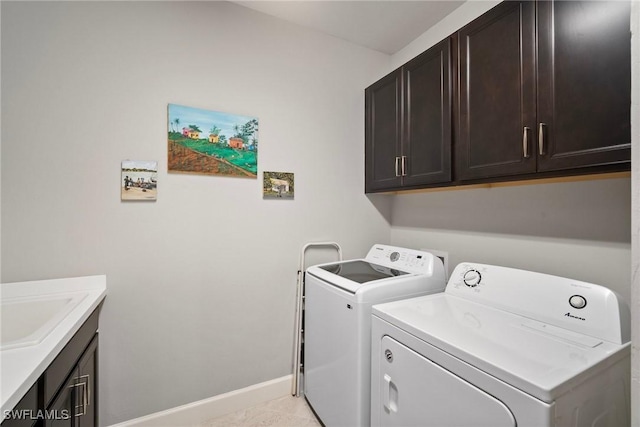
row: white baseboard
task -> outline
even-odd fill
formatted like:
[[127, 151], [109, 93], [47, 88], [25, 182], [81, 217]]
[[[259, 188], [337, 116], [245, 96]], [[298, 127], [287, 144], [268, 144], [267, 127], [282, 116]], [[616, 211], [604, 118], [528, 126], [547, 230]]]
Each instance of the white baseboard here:
[[283, 377], [261, 383], [188, 404], [113, 425], [109, 427], [192, 427], [200, 425], [204, 421], [257, 405], [290, 394], [292, 375]]

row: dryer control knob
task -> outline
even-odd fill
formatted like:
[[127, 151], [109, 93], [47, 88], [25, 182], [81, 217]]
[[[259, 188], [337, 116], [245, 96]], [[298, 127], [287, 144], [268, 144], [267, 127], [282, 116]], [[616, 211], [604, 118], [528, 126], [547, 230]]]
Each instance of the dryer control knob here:
[[480, 284], [481, 280], [481, 275], [479, 271], [471, 269], [464, 273], [463, 280], [465, 284], [469, 287], [475, 287]]
[[584, 308], [587, 304], [586, 300], [583, 296], [579, 295], [574, 295], [569, 298], [569, 303], [573, 308], [577, 309], [581, 309]]

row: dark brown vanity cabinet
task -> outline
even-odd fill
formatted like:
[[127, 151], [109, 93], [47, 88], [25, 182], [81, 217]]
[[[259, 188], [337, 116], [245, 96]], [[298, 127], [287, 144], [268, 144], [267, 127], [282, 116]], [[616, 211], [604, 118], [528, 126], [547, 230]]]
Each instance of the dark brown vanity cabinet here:
[[89, 427], [98, 426], [97, 417], [98, 357], [98, 309], [96, 309], [47, 369], [42, 377], [44, 400], [44, 406], [55, 416], [45, 418], [44, 427]]
[[565, 170], [582, 173], [581, 168], [607, 167], [611, 170], [628, 170], [630, 162], [630, 63], [630, 3], [621, 1], [558, 1], [518, 2], [506, 1], [459, 30], [459, 72], [458, 137], [456, 141], [456, 178], [461, 181]]
[[36, 382], [22, 398], [12, 411], [15, 416], [8, 416], [1, 424], [2, 427], [30, 427], [37, 426], [38, 421], [35, 416], [40, 408], [39, 401], [39, 382]]
[[1, 427], [92, 427], [98, 425], [97, 397], [98, 379], [98, 325], [99, 307], [89, 317], [21, 400], [15, 408], [16, 417], [4, 419]]
[[98, 339], [96, 335], [72, 370], [57, 396], [49, 406], [49, 412], [58, 416], [48, 417], [45, 421], [45, 427], [90, 427], [97, 426], [97, 414], [96, 410], [97, 394], [97, 349]]
[[365, 126], [365, 188], [366, 192], [416, 187], [451, 181], [451, 114], [452, 86], [451, 82], [452, 66], [451, 60], [452, 38], [443, 41], [377, 82], [365, 90]]

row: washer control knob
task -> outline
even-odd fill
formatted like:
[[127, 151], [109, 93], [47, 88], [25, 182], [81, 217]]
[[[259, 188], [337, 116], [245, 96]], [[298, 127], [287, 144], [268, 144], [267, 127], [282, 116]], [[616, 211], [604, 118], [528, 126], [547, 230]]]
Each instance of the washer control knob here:
[[390, 261], [394, 262], [398, 260], [400, 257], [400, 256], [399, 252], [395, 251], [397, 252], [392, 252], [390, 255]]
[[586, 300], [583, 296], [579, 295], [574, 295], [569, 298], [569, 303], [573, 308], [577, 309], [581, 309], [584, 308], [587, 304]]
[[480, 284], [481, 280], [481, 275], [479, 271], [472, 269], [464, 273], [463, 280], [465, 284], [469, 287], [475, 287]]

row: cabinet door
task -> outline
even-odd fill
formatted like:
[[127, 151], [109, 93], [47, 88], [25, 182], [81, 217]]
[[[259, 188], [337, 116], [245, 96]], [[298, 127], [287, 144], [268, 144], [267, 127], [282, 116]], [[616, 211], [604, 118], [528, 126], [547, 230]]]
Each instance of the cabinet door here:
[[538, 169], [543, 171], [630, 162], [630, 85], [631, 81], [630, 58], [630, 3], [623, 1], [540, 1], [537, 6], [539, 32], [538, 37], [538, 129], [542, 152], [538, 160]]
[[76, 370], [74, 370], [63, 385], [58, 394], [51, 404], [47, 409], [48, 415], [45, 419], [44, 423], [45, 427], [75, 427], [74, 412], [74, 403], [77, 398], [75, 383]]
[[40, 389], [39, 385], [39, 381], [37, 381], [22, 398], [18, 403], [2, 422], [0, 427], [31, 427], [37, 424], [37, 420], [35, 420], [39, 408], [38, 399], [38, 394]]
[[78, 363], [78, 376], [76, 381], [84, 384], [79, 391], [85, 394], [79, 396], [77, 400], [77, 406], [80, 411], [76, 411], [76, 426], [83, 427], [93, 427], [98, 425], [97, 418], [98, 414], [97, 407], [98, 398], [97, 393], [97, 387], [98, 383], [97, 376], [98, 372], [97, 367], [98, 360], [97, 357], [98, 335], [96, 335]]
[[449, 37], [406, 64], [403, 68], [404, 100], [404, 135], [402, 149], [404, 168], [403, 185], [408, 186], [447, 182], [451, 181], [451, 50], [451, 41]]
[[96, 334], [54, 399], [47, 409], [47, 416], [45, 420], [45, 427], [92, 427], [97, 426], [97, 344], [98, 340]]
[[398, 188], [401, 184], [401, 179], [399, 171], [400, 163], [401, 119], [401, 71], [397, 70], [366, 89], [365, 94], [365, 181], [365, 192]]
[[504, 2], [472, 22], [458, 32], [460, 74], [459, 79], [458, 131], [456, 147], [457, 178], [461, 180], [477, 179], [536, 172], [536, 166], [534, 149], [536, 104], [535, 95], [535, 49], [534, 2], [525, 1], [521, 2]]

